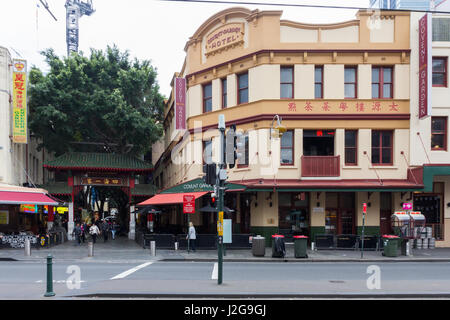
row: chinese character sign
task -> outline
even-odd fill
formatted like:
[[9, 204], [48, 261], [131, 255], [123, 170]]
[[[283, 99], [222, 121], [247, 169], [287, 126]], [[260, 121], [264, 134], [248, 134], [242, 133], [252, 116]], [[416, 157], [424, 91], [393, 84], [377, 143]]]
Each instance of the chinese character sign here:
[[27, 101], [26, 90], [27, 86], [26, 61], [22, 60], [15, 59], [13, 62], [13, 131], [13, 142], [27, 144]]

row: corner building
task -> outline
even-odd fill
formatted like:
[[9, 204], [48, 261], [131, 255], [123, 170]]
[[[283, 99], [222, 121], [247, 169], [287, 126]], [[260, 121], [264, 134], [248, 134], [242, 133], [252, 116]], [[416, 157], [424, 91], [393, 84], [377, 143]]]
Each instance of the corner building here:
[[[423, 180], [416, 168], [410, 167], [410, 13], [385, 11], [377, 19], [368, 11], [358, 11], [355, 20], [335, 24], [317, 25], [281, 20], [282, 11], [251, 11], [244, 8], [230, 8], [216, 14], [203, 23], [185, 45], [186, 57], [181, 71], [173, 76], [186, 78], [186, 131], [175, 130], [175, 112], [174, 89], [166, 105], [165, 137], [154, 146], [155, 182], [161, 193], [172, 190], [201, 191], [202, 163], [219, 160], [219, 133], [217, 126], [219, 115], [225, 115], [227, 129], [234, 124], [245, 137], [245, 153], [241, 162], [228, 171], [228, 181], [232, 187], [225, 193], [226, 205], [232, 209], [233, 233], [265, 235], [269, 245], [271, 234], [284, 233], [288, 238], [296, 234], [304, 234], [314, 241], [316, 235], [360, 235], [363, 222], [363, 202], [368, 206], [364, 224], [366, 234], [378, 235], [390, 233], [390, 215], [411, 199], [413, 192], [423, 189]], [[215, 214], [197, 212], [189, 217], [201, 232], [215, 233]], [[166, 225], [184, 224], [186, 219], [178, 206], [165, 216]], [[287, 130], [280, 139], [271, 135], [278, 115]], [[197, 201], [197, 209], [206, 205], [210, 198], [204, 196]]]

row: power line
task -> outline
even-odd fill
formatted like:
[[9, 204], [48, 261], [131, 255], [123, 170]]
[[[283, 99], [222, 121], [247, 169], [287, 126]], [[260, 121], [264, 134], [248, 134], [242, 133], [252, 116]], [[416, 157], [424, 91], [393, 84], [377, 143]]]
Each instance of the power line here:
[[300, 4], [279, 3], [261, 2], [232, 1], [212, 0], [158, 0], [156, 1], [169, 2], [177, 2], [196, 3], [219, 4], [226, 4], [249, 5], [267, 6], [290, 7], [312, 8], [331, 9], [359, 10], [395, 11], [398, 12], [421, 12], [428, 13], [449, 14], [449, 11], [437, 11], [425, 10], [403, 9], [387, 9], [373, 8], [350, 6], [340, 6], [322, 5]]

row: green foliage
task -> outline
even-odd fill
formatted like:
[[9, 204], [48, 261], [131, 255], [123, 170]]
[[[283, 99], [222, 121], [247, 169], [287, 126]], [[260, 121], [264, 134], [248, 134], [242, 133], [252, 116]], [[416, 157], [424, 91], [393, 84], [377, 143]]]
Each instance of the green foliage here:
[[152, 144], [162, 135], [163, 109], [164, 98], [159, 92], [159, 87], [156, 80], [157, 72], [148, 61], [130, 60], [128, 52], [120, 52], [116, 46], [108, 47], [106, 51], [91, 49], [90, 57], [84, 57], [82, 52], [61, 60], [51, 48], [42, 52], [50, 68], [49, 73], [45, 75], [38, 69], [33, 67], [30, 72], [29, 126], [33, 134], [43, 139], [40, 147], [44, 147], [58, 155], [71, 151], [95, 151], [85, 149], [89, 146], [99, 146], [106, 151], [124, 154], [141, 155], [149, 151]]

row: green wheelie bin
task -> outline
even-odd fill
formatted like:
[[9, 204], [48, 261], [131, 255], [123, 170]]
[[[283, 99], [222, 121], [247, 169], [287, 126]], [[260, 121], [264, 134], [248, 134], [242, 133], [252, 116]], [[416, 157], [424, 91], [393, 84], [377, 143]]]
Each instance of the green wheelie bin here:
[[308, 236], [298, 235], [297, 236], [293, 236], [294, 240], [294, 252], [295, 258], [308, 258], [307, 251], [307, 246]]
[[383, 251], [383, 255], [387, 257], [397, 257], [398, 255], [398, 247], [400, 240], [401, 239], [397, 236], [393, 235], [383, 235], [383, 246], [384, 250]]

